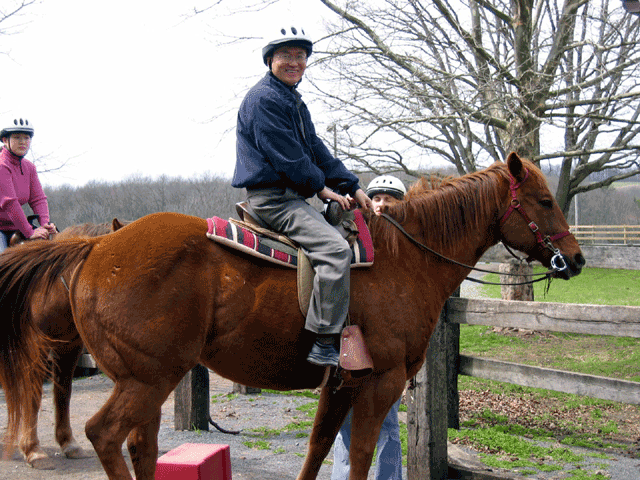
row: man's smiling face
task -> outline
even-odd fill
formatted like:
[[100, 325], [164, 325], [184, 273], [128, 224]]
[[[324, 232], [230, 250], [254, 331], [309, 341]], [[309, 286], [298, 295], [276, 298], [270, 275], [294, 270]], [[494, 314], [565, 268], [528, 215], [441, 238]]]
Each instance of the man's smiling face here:
[[297, 47], [282, 47], [274, 53], [272, 61], [271, 70], [275, 76], [289, 86], [294, 86], [301, 80], [306, 68], [307, 53], [305, 49]]

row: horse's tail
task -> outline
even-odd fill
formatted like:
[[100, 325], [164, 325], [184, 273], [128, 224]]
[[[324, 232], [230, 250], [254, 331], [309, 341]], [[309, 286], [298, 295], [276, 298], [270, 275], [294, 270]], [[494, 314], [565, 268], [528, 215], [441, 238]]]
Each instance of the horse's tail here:
[[48, 290], [64, 271], [74, 268], [88, 256], [93, 246], [91, 239], [72, 239], [59, 242], [45, 241], [31, 242], [7, 249], [0, 254], [0, 382], [4, 389], [8, 418], [7, 423], [5, 457], [12, 449], [19, 426], [19, 422], [24, 412], [24, 405], [30, 404], [40, 393], [38, 384], [47, 368], [46, 357], [50, 342], [34, 323], [31, 315], [29, 300], [32, 291], [37, 286]]

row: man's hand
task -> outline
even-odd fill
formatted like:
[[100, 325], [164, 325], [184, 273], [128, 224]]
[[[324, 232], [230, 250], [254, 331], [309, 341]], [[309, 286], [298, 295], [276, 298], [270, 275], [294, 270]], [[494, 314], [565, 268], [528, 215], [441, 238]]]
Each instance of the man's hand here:
[[362, 189], [358, 189], [354, 194], [354, 198], [349, 197], [351, 202], [354, 207], [358, 205], [364, 209], [368, 209], [373, 210], [373, 205], [371, 200]]
[[326, 201], [332, 200], [338, 202], [342, 208], [346, 211], [350, 209], [350, 202], [348, 198], [344, 196], [340, 195], [326, 187], [324, 187], [317, 195], [321, 200]]

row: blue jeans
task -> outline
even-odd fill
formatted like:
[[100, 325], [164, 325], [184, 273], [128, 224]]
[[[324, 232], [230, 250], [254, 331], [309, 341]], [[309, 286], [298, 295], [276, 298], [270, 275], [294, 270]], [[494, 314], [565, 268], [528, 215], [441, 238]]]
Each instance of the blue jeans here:
[[[398, 412], [401, 399], [400, 398], [391, 408], [382, 425], [377, 444], [375, 475], [375, 480], [402, 480], [402, 451], [399, 430]], [[349, 455], [352, 415], [351, 409], [336, 438], [334, 446], [334, 462], [331, 480], [347, 480], [350, 472]]]
[[9, 244], [10, 236], [14, 233], [13, 231], [9, 231], [5, 232], [6, 231], [0, 231], [0, 252], [1, 252], [7, 248]]

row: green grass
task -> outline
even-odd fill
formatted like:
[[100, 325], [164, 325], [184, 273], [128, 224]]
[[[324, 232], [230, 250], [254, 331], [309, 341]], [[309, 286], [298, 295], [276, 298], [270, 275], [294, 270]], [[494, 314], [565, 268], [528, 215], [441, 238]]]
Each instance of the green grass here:
[[461, 325], [460, 351], [466, 355], [496, 358], [501, 360], [562, 370], [640, 382], [640, 339], [636, 338], [557, 333], [532, 338], [497, 334], [492, 332], [492, 327]]
[[[481, 460], [489, 466], [517, 470], [522, 474], [533, 475], [538, 472], [556, 468], [564, 470], [558, 478], [581, 480], [601, 480], [604, 476], [584, 468], [581, 458], [574, 456], [566, 447], [579, 446], [594, 449], [622, 449], [625, 445], [609, 439], [618, 437], [619, 423], [611, 419], [624, 408], [637, 414], [640, 408], [603, 400], [461, 376], [459, 382], [459, 391], [472, 390], [514, 398], [525, 397], [546, 405], [553, 405], [554, 412], [550, 411], [538, 418], [528, 418], [522, 425], [507, 422], [507, 418], [499, 412], [486, 410], [469, 418], [459, 431], [450, 430], [449, 439], [462, 439], [462, 443], [474, 446], [484, 452]], [[462, 354], [493, 358], [520, 363], [640, 382], [640, 339], [632, 338], [556, 333], [524, 336], [494, 333], [492, 327], [462, 325], [461, 329], [460, 350]], [[552, 280], [549, 291], [545, 293], [545, 281], [534, 284], [535, 301], [586, 304], [640, 306], [640, 271], [631, 271], [594, 268], [585, 268], [582, 274], [568, 281]], [[500, 286], [482, 285], [482, 295], [492, 298], [501, 298]], [[536, 442], [552, 442], [555, 446], [546, 450]], [[499, 276], [492, 274], [485, 277], [487, 281], [499, 282]], [[538, 267], [533, 272], [545, 272], [544, 268]]]
[[266, 389], [263, 389], [262, 392], [265, 393], [269, 393], [283, 395], [301, 397], [315, 399], [319, 399], [319, 395], [310, 390], [283, 391]]
[[247, 447], [256, 450], [267, 450], [271, 448], [271, 444], [269, 442], [263, 441], [244, 441], [243, 444]]
[[[480, 326], [461, 326], [461, 352], [471, 355], [484, 356], [525, 364], [640, 382], [640, 339], [636, 338], [556, 333], [544, 337], [530, 338], [491, 334], [492, 327]], [[534, 297], [536, 301], [565, 303], [640, 306], [640, 271], [618, 270], [595, 268], [585, 268], [582, 274], [568, 281], [556, 280], [551, 283], [550, 290], [545, 294], [543, 281], [534, 285]], [[482, 285], [483, 295], [493, 298], [501, 298], [500, 286]], [[490, 274], [485, 278], [489, 281], [499, 281], [498, 275]], [[543, 272], [544, 268], [538, 267], [534, 271]]]
[[[585, 267], [581, 274], [568, 281], [553, 279], [549, 291], [545, 294], [545, 282], [538, 282], [534, 284], [534, 297], [535, 301], [565, 303], [611, 305], [640, 306], [640, 270], [619, 270]], [[490, 298], [501, 298], [500, 286], [494, 285], [482, 285], [481, 290], [484, 295]], [[489, 274], [483, 279], [492, 282], [499, 282], [499, 274]], [[534, 267], [534, 273], [542, 273], [547, 270], [542, 267]]]

